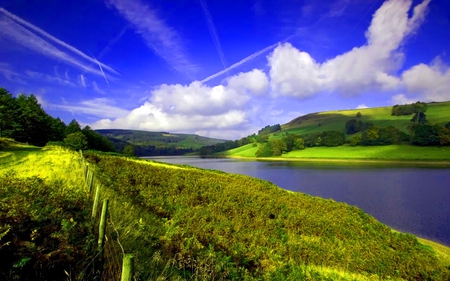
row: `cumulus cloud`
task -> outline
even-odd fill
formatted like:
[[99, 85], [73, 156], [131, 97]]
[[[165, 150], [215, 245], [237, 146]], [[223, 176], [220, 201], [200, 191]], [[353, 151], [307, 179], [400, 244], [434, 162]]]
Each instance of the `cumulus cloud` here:
[[322, 91], [339, 92], [345, 95], [358, 94], [368, 90], [378, 89], [386, 91], [396, 89], [400, 84], [400, 79], [392, 74], [400, 68], [403, 62], [404, 56], [399, 49], [407, 36], [414, 33], [424, 20], [429, 0], [425, 0], [414, 8], [412, 17], [407, 16], [413, 2], [409, 0], [388, 0], [374, 13], [370, 27], [366, 32], [367, 43], [360, 47], [356, 47], [345, 53], [322, 63], [317, 62], [308, 53], [298, 50], [288, 43], [280, 45], [268, 56], [268, 60], [270, 68], [271, 88], [275, 95], [290, 96], [301, 98], [311, 96]]
[[[91, 125], [95, 128], [130, 128], [150, 130], [165, 130], [183, 132], [200, 132], [205, 135], [217, 137], [231, 137], [224, 132], [236, 134], [249, 129], [250, 123], [248, 114], [249, 110], [249, 100], [253, 97], [267, 92], [269, 83], [267, 76], [260, 70], [255, 69], [249, 72], [240, 73], [229, 78], [225, 84], [211, 87], [196, 81], [188, 85], [168, 85], [164, 84], [154, 89], [148, 99], [143, 105], [128, 112], [126, 116], [114, 119], [103, 119]], [[207, 130], [210, 133], [204, 134]]]
[[407, 70], [402, 73], [402, 80], [409, 95], [420, 95], [422, 101], [445, 101], [450, 100], [450, 68], [446, 65], [438, 58], [437, 58], [429, 65], [421, 63]]
[[365, 104], [361, 104], [357, 106], [356, 109], [361, 109], [370, 108]]

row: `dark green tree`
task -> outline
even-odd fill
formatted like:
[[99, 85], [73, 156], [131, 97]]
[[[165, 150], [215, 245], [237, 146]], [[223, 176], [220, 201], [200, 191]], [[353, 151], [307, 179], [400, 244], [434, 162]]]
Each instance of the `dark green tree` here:
[[49, 118], [50, 128], [49, 141], [63, 141], [65, 134], [66, 125], [59, 117], [55, 118], [53, 118], [49, 116], [50, 120]]
[[34, 145], [43, 146], [49, 141], [49, 136], [51, 132], [51, 124], [50, 122], [51, 118], [41, 107], [36, 97], [33, 95], [28, 96], [21, 94], [16, 98], [20, 113], [15, 117], [19, 125], [13, 132], [13, 136], [17, 141], [29, 143]]
[[414, 129], [414, 133], [412, 139], [412, 143], [416, 145], [424, 146], [439, 145], [440, 143], [440, 137], [442, 130], [442, 128], [437, 125], [421, 124], [417, 124]]
[[10, 130], [12, 130], [18, 126], [16, 118], [19, 113], [18, 105], [14, 97], [4, 88], [0, 88], [0, 137], [6, 136], [10, 136]]
[[84, 134], [80, 131], [81, 132], [72, 133], [66, 136], [65, 140], [64, 138], [64, 143], [69, 147], [75, 150], [84, 150], [88, 148], [88, 143], [86, 138]]
[[82, 131], [81, 131], [86, 138], [86, 139], [88, 143], [88, 149], [96, 150], [100, 151], [109, 152], [114, 152], [115, 150], [114, 146], [111, 141], [110, 141], [105, 137], [98, 133], [92, 130], [89, 126], [85, 126]]
[[65, 130], [65, 134], [66, 136], [73, 133], [80, 132], [81, 130], [81, 128], [78, 122], [74, 119], [73, 119], [66, 128]]
[[359, 111], [356, 115], [356, 117], [359, 117], [357, 118], [362, 117], [361, 111], [360, 113]]
[[273, 156], [280, 156], [287, 151], [287, 147], [285, 142], [279, 139], [277, 140], [270, 141], [270, 148]]
[[419, 112], [415, 113], [413, 117], [410, 121], [416, 124], [423, 124], [427, 123], [426, 116], [427, 115], [423, 112]]

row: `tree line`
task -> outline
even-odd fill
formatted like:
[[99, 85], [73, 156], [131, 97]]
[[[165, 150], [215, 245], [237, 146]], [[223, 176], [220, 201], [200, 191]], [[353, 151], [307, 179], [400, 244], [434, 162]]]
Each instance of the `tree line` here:
[[[114, 152], [116, 151], [113, 145], [110, 141], [87, 126], [82, 129], [77, 121], [74, 119], [67, 126], [59, 117], [55, 118], [46, 113], [37, 100], [36, 96], [21, 94], [15, 97], [4, 88], [0, 88], [0, 137], [12, 138], [16, 141], [38, 146], [50, 145], [55, 144], [69, 147], [78, 150], [92, 149], [107, 152]], [[126, 149], [130, 152], [131, 148]]]

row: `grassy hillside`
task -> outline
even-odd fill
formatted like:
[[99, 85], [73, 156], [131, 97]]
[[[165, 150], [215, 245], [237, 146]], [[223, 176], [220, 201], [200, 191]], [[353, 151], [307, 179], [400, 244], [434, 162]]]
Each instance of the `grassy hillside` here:
[[163, 132], [154, 132], [135, 130], [104, 129], [96, 131], [112, 140], [117, 144], [122, 142], [124, 147], [127, 143], [139, 146], [170, 147], [192, 149], [197, 149], [203, 146], [224, 142], [226, 140], [203, 137], [193, 134], [175, 134]]
[[[87, 152], [85, 156], [95, 174], [95, 185], [101, 185], [101, 199], [110, 198], [105, 255], [105, 272], [110, 280], [119, 279], [122, 254], [131, 252], [135, 254], [136, 280], [381, 280], [448, 280], [450, 276], [450, 251], [448, 247], [394, 231], [357, 208], [346, 204], [284, 190], [266, 181], [220, 172]], [[79, 154], [56, 148], [38, 149], [31, 147], [14, 147], [0, 153], [0, 186], [3, 196], [0, 202], [0, 227], [7, 229], [6, 235], [0, 235], [0, 256], [12, 255], [0, 265], [1, 274], [15, 274], [33, 279], [29, 272], [44, 274], [49, 270], [53, 273], [45, 280], [64, 280], [66, 272], [73, 281], [80, 273], [87, 280], [91, 264], [97, 259], [88, 250], [96, 240], [90, 235], [90, 194], [80, 176], [82, 170]], [[20, 237], [20, 243], [8, 243], [13, 237]], [[56, 248], [49, 252], [41, 252], [51, 246]], [[50, 267], [49, 261], [55, 262], [58, 267]]]
[[[296, 118], [282, 126], [282, 132], [288, 132], [298, 134], [312, 133], [333, 130], [345, 132], [345, 123], [351, 119], [356, 119], [366, 122], [369, 121], [378, 126], [383, 127], [393, 126], [403, 131], [407, 132], [407, 126], [411, 124], [412, 115], [404, 116], [391, 116], [392, 105], [386, 107], [382, 107], [362, 109], [344, 110], [329, 111], [309, 114]], [[427, 119], [430, 123], [442, 125], [450, 121], [450, 102], [442, 102], [438, 103], [429, 103], [426, 113]], [[355, 115], [359, 112], [363, 115], [357, 119]]]
[[[317, 113], [312, 113], [296, 118], [289, 122], [281, 126], [283, 130], [269, 135], [269, 140], [281, 139], [288, 133], [300, 135], [335, 130], [345, 133], [345, 123], [353, 118], [365, 122], [371, 122], [375, 125], [384, 128], [389, 126], [393, 126], [404, 132], [408, 132], [407, 126], [411, 124], [412, 115], [404, 116], [391, 116], [392, 106], [384, 107], [362, 109], [330, 111]], [[414, 161], [418, 160], [431, 161], [450, 161], [450, 151], [449, 147], [422, 147], [403, 144], [401, 145], [375, 146], [359, 146], [353, 147], [346, 145], [335, 147], [315, 147], [294, 151], [282, 155], [278, 158], [309, 159], [357, 159], [361, 160], [365, 159], [378, 160], [399, 160]], [[442, 102], [440, 103], [429, 103], [426, 113], [428, 122], [432, 124], [438, 124], [442, 126], [450, 121], [450, 102]], [[235, 157], [255, 157], [257, 148], [250, 145], [246, 145], [238, 148], [218, 153], [216, 155], [221, 155]], [[362, 117], [355, 117], [359, 111]]]

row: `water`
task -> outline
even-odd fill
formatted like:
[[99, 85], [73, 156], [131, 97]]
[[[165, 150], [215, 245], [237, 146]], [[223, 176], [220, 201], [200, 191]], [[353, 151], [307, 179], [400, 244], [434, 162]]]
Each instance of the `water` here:
[[271, 162], [216, 158], [203, 159], [198, 157], [151, 157], [152, 160], [177, 164], [193, 165], [200, 168], [220, 170], [231, 173], [237, 173], [268, 180], [285, 189], [304, 193], [325, 198], [331, 198], [336, 201], [345, 202], [359, 207], [380, 221], [399, 231], [411, 233], [424, 238], [431, 239], [450, 246], [450, 167], [442, 168], [405, 165], [365, 164], [335, 164], [311, 162]]

